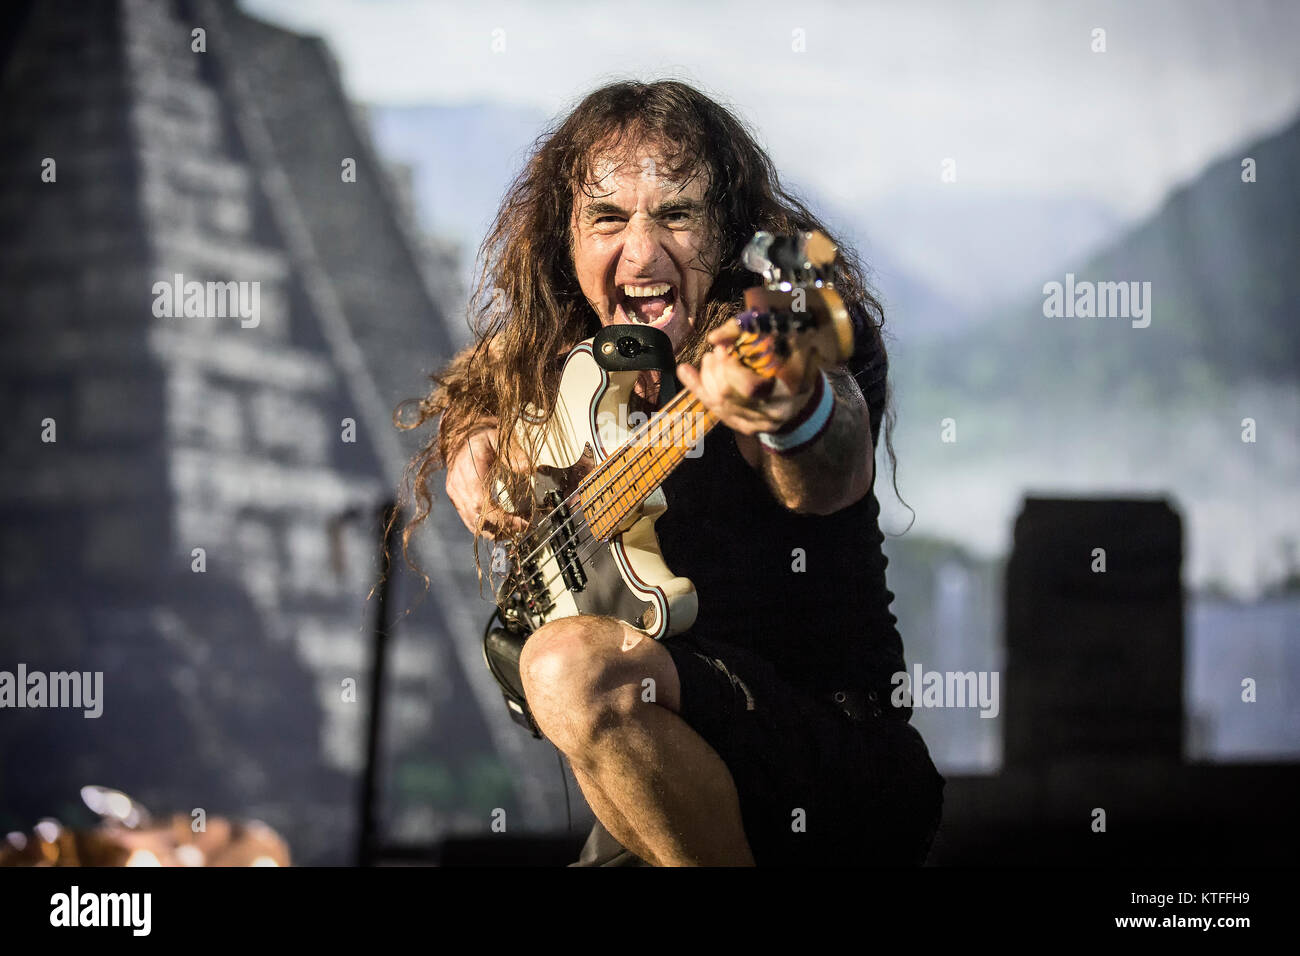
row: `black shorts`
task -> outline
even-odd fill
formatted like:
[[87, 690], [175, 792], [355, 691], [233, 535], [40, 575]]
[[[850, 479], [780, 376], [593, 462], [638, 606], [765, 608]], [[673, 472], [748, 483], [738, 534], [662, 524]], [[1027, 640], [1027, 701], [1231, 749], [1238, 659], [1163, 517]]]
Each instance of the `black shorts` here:
[[719, 753], [736, 783], [746, 833], [757, 865], [913, 866], [924, 863], [939, 826], [945, 781], [934, 766], [920, 733], [906, 720], [889, 713], [888, 705], [851, 717], [827, 694], [824, 700], [794, 687], [780, 677], [772, 665], [750, 651], [688, 633], [665, 640], [681, 680], [681, 717]]

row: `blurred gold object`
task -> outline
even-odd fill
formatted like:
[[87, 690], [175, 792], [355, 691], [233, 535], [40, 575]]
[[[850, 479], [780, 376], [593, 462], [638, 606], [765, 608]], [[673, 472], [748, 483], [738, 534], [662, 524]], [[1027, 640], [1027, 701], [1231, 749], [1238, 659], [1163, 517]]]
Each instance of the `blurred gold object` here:
[[0, 843], [0, 866], [290, 866], [288, 845], [272, 828], [259, 821], [233, 821], [219, 817], [208, 818], [202, 830], [194, 831], [189, 814], [178, 813], [165, 820], [154, 821], [145, 809], [120, 792], [97, 787], [85, 787], [81, 795], [90, 808], [101, 815], [101, 824], [91, 829], [72, 831], [53, 819], [42, 819], [30, 834], [10, 833]]

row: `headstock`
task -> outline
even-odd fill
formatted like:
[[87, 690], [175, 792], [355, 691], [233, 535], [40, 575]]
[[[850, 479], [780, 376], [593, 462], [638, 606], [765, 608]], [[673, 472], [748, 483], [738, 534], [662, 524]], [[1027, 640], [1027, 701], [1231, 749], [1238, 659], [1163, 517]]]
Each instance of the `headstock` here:
[[763, 284], [745, 291], [746, 312], [737, 318], [742, 334], [731, 347], [743, 363], [757, 374], [782, 380], [795, 393], [804, 391], [822, 366], [844, 363], [853, 353], [853, 327], [844, 303], [832, 284], [832, 268], [838, 250], [821, 230], [778, 237], [763, 231], [757, 232], [741, 255], [746, 268], [763, 275]]

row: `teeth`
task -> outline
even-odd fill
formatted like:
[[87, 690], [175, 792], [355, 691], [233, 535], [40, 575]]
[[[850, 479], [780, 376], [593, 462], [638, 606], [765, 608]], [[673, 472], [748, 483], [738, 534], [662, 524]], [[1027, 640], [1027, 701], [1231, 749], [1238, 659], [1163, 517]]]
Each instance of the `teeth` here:
[[667, 283], [643, 286], [622, 285], [621, 288], [624, 294], [631, 297], [645, 297], [666, 295], [672, 287]]
[[663, 323], [665, 324], [671, 320], [674, 309], [674, 305], [670, 305], [664, 309], [660, 317], [649, 322], [643, 321], [635, 311], [629, 311], [628, 316], [634, 323], [641, 324]]

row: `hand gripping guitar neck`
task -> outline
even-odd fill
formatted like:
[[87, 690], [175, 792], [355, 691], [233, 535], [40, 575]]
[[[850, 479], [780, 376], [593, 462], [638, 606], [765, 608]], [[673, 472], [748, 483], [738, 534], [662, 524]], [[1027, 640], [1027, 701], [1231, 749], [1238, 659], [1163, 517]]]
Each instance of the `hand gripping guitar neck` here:
[[[548, 416], [532, 409], [521, 420], [516, 435], [534, 466], [531, 484], [533, 520], [528, 532], [510, 546], [508, 568], [494, 592], [502, 619], [524, 636], [553, 619], [581, 614], [611, 615], [657, 639], [687, 630], [696, 618], [697, 600], [694, 584], [667, 569], [654, 532], [654, 522], [667, 506], [661, 483], [719, 421], [690, 391], [677, 390], [675, 377], [662, 380], [671, 387], [654, 416], [640, 425], [628, 421], [634, 388], [642, 371], [654, 368], [669, 374], [675, 366], [666, 335], [652, 328], [620, 323], [579, 344], [567, 357], [555, 403]], [[764, 283], [745, 292], [747, 311], [738, 320], [742, 332], [731, 348], [757, 374], [780, 379], [795, 393], [805, 390], [824, 365], [842, 363], [853, 351], [852, 323], [830, 280], [835, 248], [820, 231], [781, 237], [759, 232], [744, 252], [744, 264], [763, 275]], [[516, 511], [503, 487], [496, 488], [499, 502]]]
[[[580, 343], [567, 357], [556, 401], [549, 415], [527, 408], [515, 432], [533, 465], [530, 487], [533, 519], [528, 532], [510, 545], [504, 575], [494, 587], [497, 608], [484, 633], [484, 657], [502, 689], [512, 717], [539, 737], [523, 694], [518, 665], [523, 643], [532, 632], [551, 620], [581, 614], [611, 615], [657, 639], [685, 631], [694, 622], [698, 605], [694, 584], [667, 569], [654, 532], [654, 522], [668, 507], [660, 484], [718, 421], [690, 391], [679, 391], [671, 344], [664, 332], [650, 327], [619, 323]], [[781, 379], [795, 393], [803, 391], [823, 365], [844, 362], [853, 352], [852, 323], [830, 280], [836, 249], [820, 231], [779, 237], [760, 231], [744, 251], [744, 265], [763, 276], [763, 284], [747, 291], [733, 352], [757, 374]], [[641, 372], [651, 369], [662, 372], [658, 412], [644, 424], [628, 420], [633, 392]], [[493, 489], [501, 506], [517, 511], [503, 486]]]

